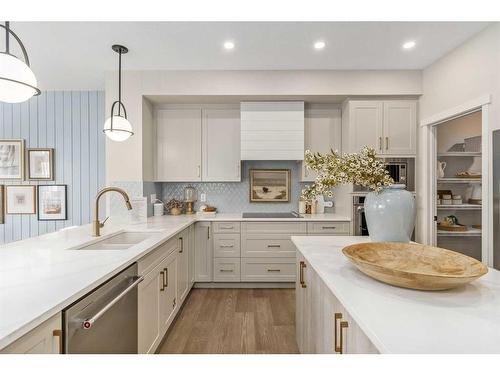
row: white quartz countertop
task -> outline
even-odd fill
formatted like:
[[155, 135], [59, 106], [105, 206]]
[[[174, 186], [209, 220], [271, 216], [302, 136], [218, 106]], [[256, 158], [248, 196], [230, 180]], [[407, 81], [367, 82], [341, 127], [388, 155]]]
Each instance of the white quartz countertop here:
[[463, 287], [447, 291], [419, 291], [395, 287], [379, 282], [361, 273], [342, 253], [342, 248], [349, 245], [369, 241], [367, 237], [342, 236], [336, 237], [297, 237], [291, 237], [298, 249], [381, 353], [500, 353], [500, 271], [492, 269], [483, 277]]
[[86, 250], [82, 251], [66, 250], [97, 240], [90, 235], [91, 231], [90, 225], [69, 228], [56, 232], [0, 246], [0, 350], [50, 317], [86, 294], [102, 283], [130, 265], [164, 242], [196, 221], [349, 221], [349, 218], [334, 214], [306, 215], [302, 218], [282, 219], [242, 219], [241, 214], [218, 214], [214, 217], [202, 217], [194, 215], [166, 216], [155, 218], [149, 218], [147, 224], [131, 225], [115, 225], [106, 222], [100, 239], [105, 238], [124, 230], [153, 232], [152, 236], [127, 250]]

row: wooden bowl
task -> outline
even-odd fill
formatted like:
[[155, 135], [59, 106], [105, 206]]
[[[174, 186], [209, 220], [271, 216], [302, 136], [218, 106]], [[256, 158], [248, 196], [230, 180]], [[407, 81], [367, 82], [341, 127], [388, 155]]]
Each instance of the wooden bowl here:
[[360, 271], [377, 280], [392, 285], [411, 289], [424, 290], [444, 290], [451, 289], [470, 282], [488, 273], [488, 268], [480, 262], [475, 259], [453, 251], [435, 247], [408, 243], [375, 242], [373, 243], [364, 243], [348, 246], [342, 250], [344, 254]]

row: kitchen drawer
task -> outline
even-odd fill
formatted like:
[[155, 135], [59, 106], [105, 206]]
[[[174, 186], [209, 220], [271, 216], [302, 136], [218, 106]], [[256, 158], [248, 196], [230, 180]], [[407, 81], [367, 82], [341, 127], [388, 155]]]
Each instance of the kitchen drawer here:
[[271, 234], [275, 233], [280, 234], [307, 234], [306, 222], [245, 222], [242, 225], [242, 234], [246, 235], [259, 234]]
[[279, 235], [281, 234], [265, 235], [263, 234], [258, 236], [256, 235], [242, 240], [241, 257], [296, 257], [296, 247], [292, 242], [289, 234]]
[[295, 268], [296, 258], [241, 258], [241, 281], [248, 282], [294, 282], [296, 278], [296, 272]]
[[214, 255], [215, 258], [230, 257], [240, 257], [240, 233], [217, 233], [213, 235]]
[[240, 233], [240, 223], [238, 222], [213, 222], [213, 233]]
[[147, 255], [142, 258], [138, 260], [138, 275], [145, 275], [150, 271], [163, 259], [172, 252], [179, 250], [179, 235], [177, 235], [166, 242], [158, 247]]
[[214, 282], [240, 282], [240, 257], [237, 258], [214, 258], [213, 277]]
[[350, 231], [350, 222], [307, 222], [307, 233], [310, 235], [320, 234], [335, 235], [349, 235]]

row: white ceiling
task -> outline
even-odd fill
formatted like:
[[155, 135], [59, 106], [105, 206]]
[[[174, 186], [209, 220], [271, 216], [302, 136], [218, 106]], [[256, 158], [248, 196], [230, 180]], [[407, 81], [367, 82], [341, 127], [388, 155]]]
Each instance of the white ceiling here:
[[[128, 47], [130, 51], [123, 59], [123, 69], [128, 70], [288, 70], [367, 69], [421, 69], [427, 66], [487, 26], [485, 22], [275, 22], [268, 23], [256, 22], [72, 22], [12, 22], [11, 27], [22, 39], [28, 51], [33, 69], [38, 78], [40, 89], [95, 89], [104, 87], [104, 71], [117, 69], [117, 56], [110, 48], [112, 44], [119, 43]], [[406, 40], [415, 40], [417, 45], [412, 51], [404, 51], [401, 46]], [[328, 43], [323, 51], [315, 51], [311, 45], [320, 39]], [[233, 40], [237, 46], [231, 51], [223, 50], [222, 45], [225, 40]], [[0, 50], [3, 50], [3, 37], [0, 37]]]

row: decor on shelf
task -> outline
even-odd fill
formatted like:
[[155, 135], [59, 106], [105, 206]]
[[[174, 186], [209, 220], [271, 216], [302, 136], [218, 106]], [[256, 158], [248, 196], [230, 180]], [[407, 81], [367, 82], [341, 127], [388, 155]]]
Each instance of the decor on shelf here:
[[42, 221], [51, 220], [67, 220], [67, 185], [38, 185], [38, 220]]
[[290, 202], [290, 185], [291, 173], [289, 169], [252, 169], [249, 171], [250, 191], [250, 202]]
[[[104, 125], [104, 132], [111, 140], [119, 142], [124, 141], [134, 134], [132, 131], [132, 127], [127, 118], [127, 113], [124, 105], [122, 101], [121, 92], [121, 60], [122, 54], [126, 54], [129, 50], [127, 48], [121, 45], [113, 45], [111, 49], [119, 54], [118, 85], [118, 100], [114, 102], [111, 107], [111, 116], [106, 121]], [[115, 114], [115, 107], [117, 107], [117, 114]]]
[[437, 224], [437, 229], [440, 230], [448, 231], [453, 232], [463, 232], [467, 231], [467, 226], [465, 225], [460, 224], [457, 217], [453, 215], [449, 215], [445, 217], [444, 217], [442, 221]]
[[443, 161], [438, 161], [437, 164], [437, 177], [440, 178], [444, 178], [445, 174], [445, 172], [444, 171], [447, 165], [447, 163]]
[[165, 207], [167, 211], [168, 212], [172, 215], [178, 215], [182, 214], [182, 211], [184, 207], [184, 203], [180, 201], [175, 199], [172, 199], [166, 203]]
[[184, 201], [186, 205], [186, 214], [194, 214], [194, 203], [196, 202], [197, 198], [197, 194], [195, 189], [191, 186], [188, 186], [184, 188]]
[[478, 260], [450, 250], [418, 244], [386, 243], [367, 243], [357, 244], [345, 247], [342, 252], [360, 271], [377, 280], [388, 284], [410, 289], [425, 290], [447, 290], [470, 282], [488, 273], [488, 268]]
[[54, 169], [53, 154], [53, 149], [49, 148], [33, 148], [27, 149], [28, 169], [28, 179], [33, 180], [53, 180], [54, 178], [53, 173]]
[[365, 214], [371, 239], [375, 241], [386, 241], [409, 242], [414, 226], [416, 210], [415, 201], [412, 194], [404, 189], [405, 185], [395, 184], [385, 167], [384, 162], [376, 157], [375, 149], [365, 146], [360, 153], [345, 154], [340, 155], [332, 149], [331, 153], [323, 155], [319, 153], [314, 154], [306, 150], [305, 160], [307, 167], [319, 173], [314, 184], [306, 187], [302, 192], [302, 198], [310, 202], [316, 199], [317, 195], [333, 196], [331, 189], [339, 185], [351, 183], [369, 188], [373, 191], [367, 194], [364, 205]]
[[18, 139], [4, 139], [0, 141], [0, 179], [24, 179], [24, 140]]
[[32, 185], [5, 185], [5, 210], [6, 214], [36, 214], [36, 186]]
[[[41, 91], [37, 87], [37, 80], [31, 68], [27, 52], [21, 40], [10, 28], [10, 24], [7, 20], [4, 25], [0, 24], [1, 28], [5, 29], [5, 52], [0, 53], [0, 101], [11, 103], [18, 103], [23, 102], [36, 95], [40, 95]], [[13, 55], [10, 49], [10, 39], [11, 35], [15, 39], [22, 53], [24, 61]]]

